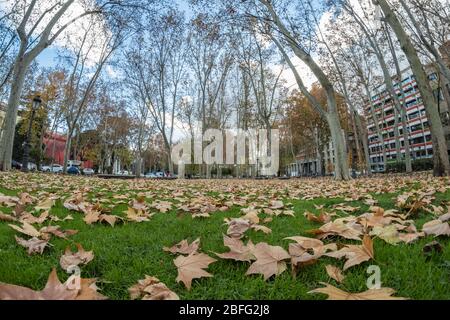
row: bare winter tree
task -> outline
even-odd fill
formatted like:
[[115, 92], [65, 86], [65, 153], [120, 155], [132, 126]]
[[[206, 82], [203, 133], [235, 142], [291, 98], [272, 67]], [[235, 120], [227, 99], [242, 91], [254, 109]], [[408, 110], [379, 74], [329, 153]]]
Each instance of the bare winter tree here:
[[63, 171], [66, 172], [70, 155], [72, 139], [77, 128], [79, 128], [79, 122], [90, 100], [97, 81], [98, 80], [105, 65], [121, 43], [122, 39], [120, 32], [108, 35], [108, 30], [104, 30], [105, 26], [97, 18], [93, 17], [92, 21], [86, 26], [78, 42], [73, 44], [77, 50], [73, 57], [71, 57], [69, 63], [73, 66], [66, 83], [64, 112], [67, 128], [67, 142], [65, 146]]
[[131, 86], [143, 103], [149, 110], [152, 119], [163, 139], [167, 155], [169, 172], [173, 173], [173, 166], [171, 155], [177, 110], [181, 102], [181, 84], [185, 76], [186, 39], [184, 17], [179, 11], [170, 10], [159, 18], [155, 26], [146, 26], [148, 34], [141, 34], [137, 40], [137, 44], [126, 56], [127, 62], [124, 70]]
[[[316, 110], [327, 122], [329, 126], [334, 147], [336, 160], [335, 167], [335, 178], [338, 180], [349, 180], [350, 176], [345, 142], [339, 116], [336, 97], [336, 91], [331, 81], [324, 71], [314, 59], [312, 55], [312, 51], [309, 46], [313, 45], [316, 40], [310, 38], [314, 36], [310, 29], [315, 27], [309, 23], [301, 23], [307, 30], [300, 30], [292, 24], [288, 25], [289, 20], [288, 16], [284, 21], [271, 1], [263, 0], [259, 0], [254, 3], [261, 9], [257, 14], [259, 19], [264, 22], [266, 31], [277, 46], [294, 74], [300, 90], [309, 100]], [[325, 90], [327, 98], [327, 105], [325, 109], [308, 91], [287, 50], [291, 50], [313, 73], [321, 85]], [[308, 16], [308, 12], [303, 12], [304, 16]], [[280, 8], [282, 7], [283, 3], [281, 3]]]
[[15, 128], [19, 103], [27, 71], [32, 62], [47, 48], [53, 44], [66, 30], [79, 20], [91, 15], [102, 15], [109, 12], [111, 17], [126, 19], [125, 14], [121, 9], [125, 8], [129, 9], [138, 7], [145, 8], [151, 1], [144, 2], [135, 0], [95, 1], [80, 1], [84, 10], [78, 14], [71, 11], [76, 0], [69, 0], [61, 1], [57, 0], [45, 1], [45, 4], [36, 0], [12, 2], [14, 8], [13, 13], [6, 17], [14, 26], [19, 43], [12, 70], [8, 105], [0, 148], [0, 167], [4, 170], [10, 170]]
[[445, 136], [443, 127], [435, 98], [426, 73], [423, 68], [422, 62], [415, 47], [392, 6], [385, 0], [373, 0], [374, 4], [380, 7], [384, 15], [384, 20], [390, 25], [396, 36], [404, 53], [407, 58], [415, 76], [418, 87], [423, 99], [430, 125], [432, 136], [434, 151], [434, 174], [437, 176], [446, 176], [450, 175], [450, 165]]

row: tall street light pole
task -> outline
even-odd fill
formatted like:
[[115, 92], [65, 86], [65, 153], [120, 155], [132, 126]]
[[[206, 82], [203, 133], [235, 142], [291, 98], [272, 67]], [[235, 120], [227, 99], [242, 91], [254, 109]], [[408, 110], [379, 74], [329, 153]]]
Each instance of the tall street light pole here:
[[31, 146], [31, 142], [32, 126], [35, 114], [42, 102], [42, 101], [39, 95], [36, 95], [32, 102], [32, 107], [30, 119], [25, 143], [24, 144], [24, 150], [22, 166], [22, 172], [28, 172], [29, 170], [28, 166], [29, 162], [29, 157]]

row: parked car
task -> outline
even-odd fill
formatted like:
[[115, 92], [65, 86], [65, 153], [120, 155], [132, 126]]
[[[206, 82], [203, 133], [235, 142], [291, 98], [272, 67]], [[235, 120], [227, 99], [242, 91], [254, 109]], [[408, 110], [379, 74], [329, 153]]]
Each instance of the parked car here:
[[83, 168], [83, 173], [84, 175], [91, 176], [95, 174], [95, 171], [91, 168], [85, 168], [84, 170]]
[[63, 166], [59, 165], [60, 164], [55, 164], [52, 166], [43, 166], [41, 170], [44, 172], [61, 173], [63, 172]]
[[154, 173], [147, 173], [145, 176], [145, 178], [151, 179], [155, 179], [159, 177]]
[[158, 172], [155, 174], [157, 178], [164, 178], [165, 177], [165, 173], [163, 172]]
[[11, 165], [12, 168], [17, 170], [21, 170], [22, 166], [22, 163], [18, 162], [19, 161], [12, 160]]
[[80, 169], [79, 168], [75, 166], [70, 166], [72, 167], [68, 168], [67, 173], [71, 175], [80, 175], [81, 173]]

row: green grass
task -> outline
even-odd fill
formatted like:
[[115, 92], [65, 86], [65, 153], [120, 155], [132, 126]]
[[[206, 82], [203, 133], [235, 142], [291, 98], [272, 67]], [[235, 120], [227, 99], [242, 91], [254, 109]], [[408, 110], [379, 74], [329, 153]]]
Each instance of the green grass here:
[[[214, 257], [213, 252], [223, 253], [229, 250], [223, 244], [223, 235], [227, 228], [223, 223], [224, 218], [241, 216], [237, 207], [227, 212], [215, 213], [208, 219], [193, 219], [188, 215], [179, 216], [174, 212], [155, 215], [150, 222], [119, 224], [115, 228], [105, 225], [88, 226], [83, 222], [81, 214], [70, 212], [59, 201], [51, 212], [62, 218], [71, 213], [76, 220], [57, 223], [64, 229], [76, 229], [80, 232], [67, 240], [52, 238], [51, 247], [46, 249], [43, 255], [28, 256], [25, 249], [17, 245], [14, 239], [15, 232], [4, 222], [0, 222], [0, 282], [25, 286], [38, 290], [44, 287], [49, 273], [53, 267], [57, 267], [60, 279], [65, 280], [69, 277], [59, 266], [59, 259], [67, 245], [81, 243], [85, 249], [94, 251], [95, 259], [82, 269], [82, 276], [88, 278], [98, 278], [102, 294], [112, 299], [129, 299], [128, 288], [147, 275], [156, 276], [183, 299], [324, 299], [324, 295], [308, 294], [310, 290], [320, 287], [320, 282], [328, 282], [350, 292], [366, 291], [367, 267], [374, 264], [380, 266], [383, 286], [397, 289], [397, 295], [415, 299], [450, 299], [450, 259], [449, 240], [445, 238], [438, 239], [445, 248], [444, 253], [427, 258], [422, 253], [423, 246], [435, 239], [431, 237], [425, 238], [411, 245], [392, 246], [379, 239], [374, 239], [375, 260], [355, 267], [345, 272], [346, 278], [342, 285], [338, 285], [326, 275], [325, 266], [331, 264], [342, 267], [345, 262], [323, 257], [317, 264], [303, 268], [294, 278], [289, 269], [281, 275], [266, 282], [260, 275], [245, 276], [249, 264], [219, 259], [207, 269], [214, 277], [193, 280], [192, 291], [187, 291], [182, 283], [176, 283], [177, 270], [173, 262], [174, 256], [162, 250], [163, 246], [170, 246], [184, 239], [194, 240], [201, 237], [201, 251]], [[268, 225], [273, 231], [271, 235], [250, 231], [246, 234], [254, 243], [263, 242], [288, 248], [288, 242], [284, 238], [292, 236], [309, 236], [307, 231], [321, 226], [308, 221], [302, 216], [305, 210], [316, 212], [313, 204], [330, 206], [342, 202], [342, 199], [320, 199], [312, 201], [285, 200], [294, 204], [296, 217], [277, 217]], [[393, 194], [374, 196], [384, 209], [394, 208]], [[424, 213], [415, 221], [418, 228], [432, 217]], [[450, 199], [450, 192], [438, 195], [435, 204]], [[359, 213], [367, 212], [368, 206], [355, 201], [352, 205], [362, 206]], [[119, 215], [127, 206], [119, 205], [112, 211]], [[0, 193], [14, 195], [18, 192], [0, 188]]]

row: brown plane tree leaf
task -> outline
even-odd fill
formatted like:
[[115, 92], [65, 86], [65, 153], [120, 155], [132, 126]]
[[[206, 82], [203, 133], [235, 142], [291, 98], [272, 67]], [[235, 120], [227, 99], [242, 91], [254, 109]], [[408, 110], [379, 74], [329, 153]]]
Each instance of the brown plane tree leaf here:
[[25, 240], [22, 238], [15, 236], [16, 242], [20, 245], [28, 249], [28, 254], [31, 255], [37, 253], [42, 255], [44, 250], [47, 245], [48, 245], [48, 241], [39, 239], [35, 237], [29, 240]]
[[29, 224], [42, 224], [46, 221], [49, 216], [49, 212], [48, 211], [44, 211], [39, 217], [36, 217], [30, 213], [27, 213], [21, 216], [20, 219], [21, 222], [25, 222]]
[[40, 232], [33, 227], [33, 226], [26, 222], [22, 222], [22, 227], [18, 227], [20, 226], [10, 224], [9, 226], [15, 230], [21, 233], [29, 236], [38, 238], [41, 236], [41, 232]]
[[47, 239], [45, 240], [50, 239], [51, 235], [53, 235], [59, 238], [65, 239], [69, 236], [70, 236], [74, 235], [78, 233], [78, 230], [61, 230], [61, 227], [56, 225], [57, 226], [50, 226], [41, 228], [39, 232], [42, 234], [42, 238]]
[[258, 215], [259, 213], [259, 211], [252, 207], [248, 208], [246, 208], [241, 210], [245, 215], [242, 217], [240, 218], [247, 220], [251, 223], [254, 224], [258, 224], [260, 221], [260, 219]]
[[85, 265], [87, 264], [94, 259], [94, 255], [92, 251], [85, 251], [81, 244], [76, 244], [78, 251], [73, 253], [70, 247], [66, 247], [65, 253], [60, 259], [60, 264], [63, 269], [67, 271], [70, 267], [77, 266], [81, 264]]
[[331, 236], [339, 236], [351, 240], [361, 240], [362, 232], [356, 229], [345, 223], [341, 220], [335, 220], [337, 221], [327, 223], [317, 230], [312, 230], [308, 232], [316, 235], [320, 239], [324, 239]]
[[167, 201], [156, 201], [150, 206], [155, 209], [156, 209], [161, 213], [166, 213], [172, 210], [172, 203]]
[[329, 251], [337, 251], [337, 245], [333, 244], [325, 245], [321, 240], [304, 237], [290, 237], [285, 240], [292, 240], [298, 242], [294, 244], [289, 244], [289, 252], [291, 256], [291, 262], [294, 267], [300, 266], [304, 266], [309, 265], [314, 263], [326, 253]]
[[162, 249], [167, 252], [171, 252], [172, 254], [176, 254], [178, 253], [184, 255], [188, 255], [199, 252], [198, 251], [200, 246], [200, 238], [198, 238], [190, 244], [189, 244], [187, 240], [183, 240], [179, 243], [170, 248], [166, 247]]
[[256, 225], [252, 225], [251, 228], [252, 229], [256, 231], [260, 231], [266, 234], [271, 234], [272, 232], [273, 231], [269, 228], [265, 226], [254, 224]]
[[81, 287], [76, 298], [76, 300], [84, 301], [103, 300], [107, 300], [108, 298], [98, 292], [98, 288], [96, 284], [97, 279], [79, 279]]
[[0, 283], [0, 300], [75, 300], [78, 294], [78, 290], [73, 290], [69, 289], [66, 285], [61, 283], [57, 276], [56, 269], [53, 269], [48, 279], [47, 283], [45, 287], [42, 291], [35, 291], [31, 289], [24, 287], [8, 284]]
[[326, 214], [327, 213], [322, 213], [318, 216], [317, 216], [312, 213], [308, 211], [306, 211], [304, 215], [307, 219], [309, 221], [313, 222], [322, 223], [323, 224], [328, 223], [331, 221], [332, 215]]
[[328, 295], [328, 300], [407, 300], [406, 298], [398, 297], [391, 297], [396, 291], [390, 288], [373, 289], [360, 293], [349, 293], [339, 289], [331, 285], [324, 283], [320, 283], [326, 286], [325, 287], [316, 289], [309, 292], [310, 294], [315, 293], [319, 293], [323, 294]]
[[54, 206], [55, 202], [55, 200], [51, 198], [47, 198], [38, 203], [35, 208], [36, 211], [45, 210], [43, 211], [48, 211]]
[[326, 268], [327, 274], [333, 279], [339, 283], [342, 283], [345, 278], [345, 277], [342, 273], [342, 272], [338, 267], [330, 265], [327, 265]]
[[440, 236], [450, 236], [450, 226], [448, 222], [444, 222], [440, 220], [434, 220], [427, 223], [423, 226], [423, 231], [427, 236], [429, 235], [433, 235], [437, 237]]
[[211, 277], [214, 276], [202, 269], [208, 268], [209, 264], [218, 261], [212, 258], [205, 254], [201, 253], [195, 254], [195, 253], [186, 257], [182, 256], [177, 257], [174, 261], [175, 266], [178, 268], [178, 275], [176, 279], [177, 282], [183, 282], [187, 289], [191, 290], [192, 280], [204, 277]]
[[273, 210], [279, 209], [283, 209], [285, 205], [284, 205], [283, 201], [280, 201], [274, 200], [270, 202], [270, 209], [275, 209]]
[[130, 221], [139, 223], [143, 222], [147, 222], [151, 220], [149, 220], [149, 215], [143, 211], [141, 210], [137, 210], [133, 208], [129, 207], [127, 211], [125, 211], [127, 218]]
[[151, 277], [146, 275], [144, 280], [139, 280], [137, 284], [133, 286], [128, 289], [130, 296], [132, 300], [136, 300], [142, 298], [142, 300], [179, 300], [179, 296], [168, 288], [164, 283], [160, 282], [160, 280], [154, 277]]
[[245, 232], [250, 229], [251, 225], [251, 224], [248, 220], [242, 219], [231, 219], [233, 220], [227, 222], [228, 226], [227, 235], [233, 238], [240, 239], [243, 237]]
[[254, 246], [250, 239], [246, 246], [241, 240], [229, 237], [224, 235], [224, 245], [230, 248], [230, 252], [224, 253], [222, 254], [214, 253], [219, 257], [223, 259], [236, 260], [234, 261], [250, 262], [256, 259], [252, 252], [254, 250]]
[[99, 221], [100, 219], [100, 212], [94, 211], [89, 211], [85, 216], [83, 219], [84, 221], [87, 225], [91, 225]]
[[105, 222], [114, 227], [118, 220], [121, 221], [123, 221], [123, 218], [115, 215], [111, 215], [103, 214], [99, 216], [99, 221], [101, 222]]
[[282, 274], [287, 268], [285, 260], [290, 259], [290, 255], [281, 247], [277, 246], [271, 246], [266, 243], [259, 243], [254, 247], [253, 253], [257, 260], [251, 265], [246, 274], [248, 275], [253, 274], [263, 274], [266, 281], [273, 276]]
[[16, 218], [10, 215], [6, 214], [0, 213], [0, 221], [11, 222], [16, 222], [17, 220]]
[[446, 222], [450, 220], [450, 206], [449, 209], [449, 213], [443, 215], [439, 217], [439, 220], [443, 222]]
[[0, 194], [0, 204], [4, 205], [8, 207], [15, 207], [20, 200], [18, 197], [6, 196], [5, 196], [2, 194]]
[[326, 254], [327, 256], [339, 259], [345, 257], [347, 260], [344, 266], [344, 271], [352, 267], [360, 264], [369, 260], [374, 259], [373, 242], [370, 236], [366, 235], [363, 240], [363, 245], [349, 245], [338, 251]]

